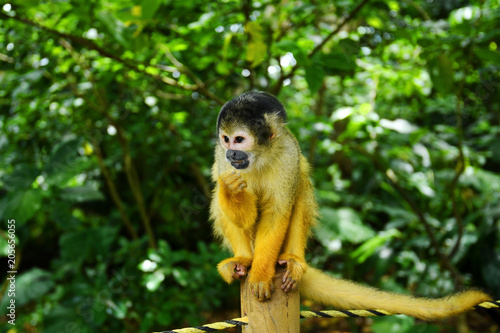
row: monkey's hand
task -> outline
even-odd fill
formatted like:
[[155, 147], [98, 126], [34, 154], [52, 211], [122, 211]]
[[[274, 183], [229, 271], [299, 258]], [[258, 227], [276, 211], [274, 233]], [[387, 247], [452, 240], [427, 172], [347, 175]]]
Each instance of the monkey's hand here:
[[220, 175], [220, 179], [224, 186], [227, 191], [234, 196], [235, 196], [242, 192], [247, 186], [247, 184], [240, 173], [234, 170], [231, 170]]
[[303, 260], [298, 257], [294, 255], [288, 254], [282, 254], [278, 260], [279, 265], [286, 265], [287, 269], [283, 277], [281, 289], [285, 292], [288, 292], [296, 288], [301, 278], [307, 267], [307, 264]]
[[228, 258], [220, 262], [217, 267], [219, 273], [225, 281], [229, 284], [235, 280], [235, 279], [239, 279], [243, 277], [247, 274], [247, 268], [252, 264], [252, 259], [244, 257], [231, 257], [233, 258]]
[[218, 185], [219, 189], [218, 196], [219, 207], [226, 217], [234, 224], [243, 229], [249, 229], [254, 225], [257, 219], [257, 206], [256, 202], [257, 198], [254, 194], [247, 190], [247, 184], [240, 173], [234, 170], [223, 173], [220, 175]]

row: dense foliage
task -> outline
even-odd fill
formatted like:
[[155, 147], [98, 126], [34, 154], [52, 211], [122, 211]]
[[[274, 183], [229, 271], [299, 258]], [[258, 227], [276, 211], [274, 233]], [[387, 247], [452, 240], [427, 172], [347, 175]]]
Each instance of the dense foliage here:
[[[217, 113], [222, 103], [238, 93], [256, 88], [277, 94], [289, 112], [290, 127], [314, 167], [313, 178], [322, 216], [307, 255], [311, 263], [336, 275], [390, 290], [436, 297], [474, 284], [500, 298], [500, 66], [500, 6], [496, 0], [415, 1], [328, 1], [74, 0], [14, 0], [0, 8], [0, 255], [8, 257], [7, 220], [16, 220], [16, 326], [7, 324], [8, 281], [4, 279], [0, 309], [1, 332], [152, 332], [228, 318], [223, 311], [238, 316], [238, 286], [226, 287], [216, 273], [215, 264], [227, 255], [213, 239], [207, 211], [211, 190], [210, 171]], [[431, 332], [472, 328], [477, 331], [495, 328], [485, 313], [471, 313], [467, 319], [449, 321], [439, 326], [419, 323], [410, 318], [395, 317], [347, 322], [312, 322], [323, 327], [359, 330], [369, 324], [373, 332]], [[304, 322], [303, 331], [321, 331], [310, 323]], [[1, 274], [6, 275], [7, 265], [2, 265]]]

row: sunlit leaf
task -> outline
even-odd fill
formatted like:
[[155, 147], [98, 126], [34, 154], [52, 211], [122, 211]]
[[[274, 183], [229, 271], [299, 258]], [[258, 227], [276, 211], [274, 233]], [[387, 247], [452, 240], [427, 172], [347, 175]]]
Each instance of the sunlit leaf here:
[[374, 237], [371, 238], [358, 247], [355, 251], [351, 253], [351, 258], [356, 259], [358, 263], [362, 263], [371, 256], [383, 245], [389, 240], [397, 237], [401, 237], [402, 233], [396, 229], [390, 229], [380, 233]]
[[345, 240], [354, 243], [359, 243], [375, 235], [374, 231], [369, 227], [363, 224], [359, 214], [350, 208], [343, 208], [335, 209], [324, 207], [320, 209], [321, 219], [321, 223], [316, 229], [316, 236], [322, 243], [327, 244], [335, 239]]
[[267, 46], [263, 39], [262, 29], [260, 25], [256, 22], [248, 22], [245, 26], [245, 30], [250, 36], [250, 40], [247, 46], [246, 55], [246, 60], [250, 62], [252, 67], [256, 67], [266, 59], [267, 55]]
[[89, 183], [82, 186], [64, 188], [61, 192], [63, 199], [76, 202], [81, 202], [99, 200], [104, 200], [105, 198], [101, 191], [97, 188], [97, 184], [93, 184]]
[[[191, 29], [195, 29], [203, 27], [208, 22], [214, 17], [216, 13], [214, 12], [203, 13], [199, 18], [198, 21], [190, 23], [188, 26]], [[156, 1], [160, 2], [157, 0], [143, 0], [146, 1]]]
[[108, 31], [118, 43], [127, 48], [130, 48], [130, 42], [125, 33], [125, 27], [123, 23], [119, 20], [115, 18], [115, 16], [111, 13], [103, 11], [99, 11], [97, 17], [104, 25], [108, 30]]
[[398, 119], [392, 120], [384, 119], [380, 119], [379, 123], [382, 127], [399, 132], [399, 133], [408, 134], [413, 132], [417, 130], [419, 128], [404, 119]]
[[188, 285], [188, 279], [189, 277], [187, 271], [184, 270], [179, 268], [174, 268], [172, 272], [175, 279], [180, 285], [185, 287], [186, 286]]
[[273, 46], [281, 50], [284, 55], [287, 51], [288, 52], [292, 53], [298, 64], [302, 66], [308, 66], [310, 61], [307, 57], [306, 51], [300, 46], [299, 45], [296, 41], [284, 39], [285, 40], [280, 41]]
[[152, 292], [157, 290], [162, 282], [164, 281], [165, 277], [165, 276], [162, 271], [158, 270], [160, 271], [156, 271], [152, 274], [149, 274], [145, 279], [145, 285], [148, 290]]

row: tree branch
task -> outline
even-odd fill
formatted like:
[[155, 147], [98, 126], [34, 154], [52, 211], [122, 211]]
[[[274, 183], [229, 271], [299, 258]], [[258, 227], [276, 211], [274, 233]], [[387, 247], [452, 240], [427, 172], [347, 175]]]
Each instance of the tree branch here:
[[449, 260], [453, 258], [459, 250], [464, 231], [464, 227], [461, 214], [460, 215], [457, 199], [456, 190], [460, 176], [462, 175], [465, 170], [465, 159], [463, 151], [463, 131], [462, 110], [461, 106], [463, 89], [464, 89], [466, 75], [461, 81], [460, 86], [456, 95], [456, 115], [457, 125], [456, 123], [458, 141], [457, 146], [459, 151], [459, 155], [455, 171], [455, 175], [450, 185], [450, 195], [452, 199], [452, 208], [455, 219], [457, 225], [458, 233], [457, 239], [455, 244], [448, 256]]
[[165, 72], [172, 72], [177, 70], [170, 66], [158, 65], [154, 65], [139, 63], [124, 59], [108, 51], [91, 40], [82, 37], [76, 36], [66, 33], [44, 26], [26, 18], [18, 16], [10, 16], [1, 11], [0, 12], [0, 18], [5, 19], [12, 19], [23, 23], [30, 26], [35, 27], [50, 33], [69, 40], [73, 42], [81, 45], [89, 49], [97, 51], [100, 55], [118, 62], [122, 64], [128, 68], [151, 77], [168, 85], [187, 90], [197, 91], [211, 100], [213, 100], [221, 105], [224, 104], [223, 100], [208, 90], [205, 84], [190, 71], [187, 67], [183, 66], [183, 68], [178, 70], [187, 74], [190, 73], [189, 77], [194, 80], [196, 84], [185, 84], [168, 77], [156, 74], [150, 72], [149, 69], [153, 68]]
[[168, 59], [171, 61], [173, 65], [177, 67], [180, 72], [185, 74], [195, 82], [197, 88], [196, 90], [211, 99], [218, 103], [220, 105], [224, 105], [225, 101], [209, 91], [206, 87], [205, 83], [187, 67], [175, 58], [168, 48], [165, 47], [165, 53]]
[[410, 207], [424, 227], [429, 238], [432, 246], [434, 249], [439, 260], [440, 265], [448, 270], [452, 274], [455, 279], [456, 283], [460, 285], [463, 284], [463, 278], [458, 270], [454, 266], [449, 259], [441, 250], [441, 248], [434, 235], [434, 231], [424, 214], [413, 200], [406, 190], [398, 184], [398, 182], [387, 174], [388, 168], [382, 163], [380, 158], [369, 153], [361, 147], [359, 145], [353, 144], [353, 148], [357, 151], [370, 158], [378, 171], [384, 174], [388, 182], [396, 191], [401, 197]]
[[98, 162], [100, 168], [109, 190], [113, 201], [117, 207], [119, 211], [121, 217], [128, 231], [134, 240], [139, 239], [136, 231], [126, 213], [121, 199], [119, 195], [110, 173], [108, 169], [105, 165], [101, 149], [98, 142], [92, 138], [91, 141], [95, 151]]
[[[314, 107], [314, 113], [317, 118], [321, 118], [323, 108], [324, 106], [325, 94], [327, 90], [326, 81], [323, 79], [322, 85], [319, 89], [318, 94], [318, 98]], [[311, 165], [314, 166], [316, 152], [316, 148], [319, 135], [318, 131], [315, 131], [311, 137], [310, 144], [309, 156], [308, 160]]]
[[94, 104], [95, 109], [107, 119], [111, 125], [116, 128], [118, 140], [122, 149], [125, 171], [131, 190], [138, 207], [142, 222], [147, 233], [149, 242], [151, 247], [157, 248], [154, 234], [151, 227], [150, 220], [144, 201], [137, 172], [133, 164], [128, 142], [124, 129], [108, 112], [107, 101], [99, 89], [86, 63], [82, 61], [82, 58], [76, 54], [71, 44], [64, 39], [59, 41], [81, 67], [87, 69], [84, 71], [86, 79], [92, 84], [94, 94], [100, 103]]
[[[312, 58], [317, 52], [319, 52], [330, 39], [339, 33], [342, 28], [363, 8], [370, 0], [363, 0], [350, 12], [345, 16], [343, 21], [319, 44], [308, 54], [308, 58]], [[285, 75], [282, 74], [274, 86], [270, 90], [271, 94], [278, 95], [283, 85], [283, 83], [286, 79], [290, 79], [294, 74], [296, 70], [301, 66], [297, 63], [298, 64], [294, 65], [289, 73]]]

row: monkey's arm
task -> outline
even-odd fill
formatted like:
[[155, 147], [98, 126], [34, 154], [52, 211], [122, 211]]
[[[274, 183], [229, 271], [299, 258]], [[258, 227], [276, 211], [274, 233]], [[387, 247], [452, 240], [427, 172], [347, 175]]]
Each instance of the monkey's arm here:
[[252, 252], [249, 228], [253, 226], [257, 217], [257, 210], [256, 199], [254, 195], [245, 189], [246, 183], [238, 172], [230, 171], [219, 176], [215, 192], [215, 197], [212, 202], [211, 211], [211, 216], [214, 221], [214, 226], [216, 233], [224, 239], [224, 243], [232, 250], [234, 257], [226, 259], [218, 264], [218, 270], [220, 274], [227, 283], [231, 283], [235, 279], [245, 276], [247, 268], [252, 264]]
[[262, 211], [256, 236], [254, 256], [249, 281], [252, 292], [258, 299], [262, 301], [271, 297], [272, 285], [272, 279], [275, 273], [275, 267], [288, 227], [290, 220], [289, 213], [281, 213], [273, 212], [272, 207]]
[[221, 212], [226, 216], [229, 221], [240, 228], [248, 230], [255, 224], [257, 217], [257, 200], [255, 196], [247, 190], [247, 184], [240, 174], [234, 170], [231, 170], [219, 176], [217, 189], [217, 198]]

